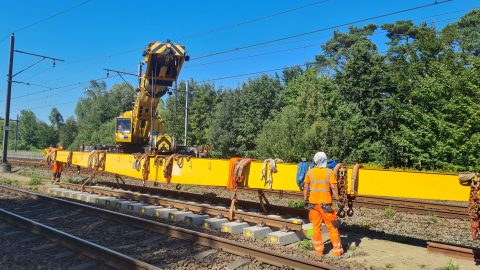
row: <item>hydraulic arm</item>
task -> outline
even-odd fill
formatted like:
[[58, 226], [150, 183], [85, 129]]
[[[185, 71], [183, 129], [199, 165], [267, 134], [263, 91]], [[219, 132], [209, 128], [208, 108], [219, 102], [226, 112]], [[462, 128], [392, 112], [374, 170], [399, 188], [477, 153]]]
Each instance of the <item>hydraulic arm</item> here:
[[133, 110], [124, 112], [120, 117], [116, 118], [116, 129], [115, 142], [120, 145], [123, 152], [145, 152], [169, 153], [175, 151], [174, 143], [171, 137], [165, 133], [165, 121], [158, 116], [157, 108], [160, 98], [164, 95], [177, 79], [183, 64], [186, 59], [188, 62], [184, 46], [168, 42], [151, 42], [147, 47], [143, 54], [146, 67], [144, 74], [139, 68], [139, 84], [137, 90], [138, 93], [134, 105]]

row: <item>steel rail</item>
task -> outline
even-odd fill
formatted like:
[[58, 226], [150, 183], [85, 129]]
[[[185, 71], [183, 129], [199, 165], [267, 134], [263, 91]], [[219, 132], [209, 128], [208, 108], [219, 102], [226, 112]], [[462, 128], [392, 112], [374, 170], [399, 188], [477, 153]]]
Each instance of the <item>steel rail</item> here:
[[33, 233], [46, 237], [52, 241], [60, 244], [65, 247], [80, 253], [92, 259], [101, 261], [107, 265], [116, 269], [139, 269], [158, 270], [159, 268], [144, 262], [123, 254], [72, 235], [16, 214], [0, 208], [0, 218], [5, 220], [8, 222], [23, 228]]
[[[395, 211], [409, 213], [424, 215], [435, 215], [441, 217], [463, 219], [467, 220], [469, 219], [467, 206], [462, 206], [409, 199], [381, 197], [364, 195], [359, 195], [354, 201], [354, 205], [369, 208], [384, 209], [388, 207], [393, 207]], [[215, 202], [219, 202], [230, 201], [226, 198], [208, 196], [199, 194], [160, 189], [158, 188], [147, 188], [137, 185], [119, 184], [111, 182], [107, 182], [101, 181], [100, 184], [115, 188], [116, 187], [137, 192], [146, 192], [154, 194], [160, 194], [165, 196], [169, 196], [200, 199], [205, 200], [211, 200]], [[302, 209], [270, 205], [266, 207], [272, 212], [277, 212], [281, 214], [298, 216], [304, 218], [308, 216], [307, 210]], [[261, 190], [265, 195], [272, 196], [277, 196], [280, 198], [287, 198], [303, 200], [303, 193], [299, 192], [290, 192], [271, 190]], [[245, 208], [261, 209], [260, 204], [255, 202], [241, 201], [240, 203], [249, 206]], [[258, 192], [258, 190], [242, 188], [242, 191], [253, 192]], [[219, 187], [208, 187], [212, 189], [225, 190], [225, 188]]]
[[[84, 186], [82, 190], [82, 185], [76, 184], [63, 183], [59, 186], [61, 187], [77, 191], [85, 191], [91, 193], [124, 199], [138, 201], [154, 205], [158, 205], [166, 207], [176, 208], [201, 214], [207, 214], [213, 216], [228, 217], [230, 209], [223, 207], [208, 205], [192, 202], [149, 195], [115, 190], [92, 186]], [[302, 231], [302, 223], [297, 220], [292, 220], [264, 215], [250, 212], [234, 210], [234, 219], [241, 220], [248, 222], [260, 224], [289, 230]]]
[[[398, 212], [410, 213], [422, 215], [435, 215], [439, 217], [462, 219], [467, 220], [469, 219], [467, 206], [462, 206], [433, 202], [410, 199], [362, 195], [358, 195], [354, 201], [354, 205], [362, 207], [378, 209], [384, 209], [388, 207], [392, 207]], [[275, 190], [261, 190], [266, 196], [277, 196], [280, 198], [287, 198], [303, 200], [303, 192], [291, 192]], [[275, 208], [276, 206], [270, 205], [272, 212], [277, 212], [281, 214], [289, 214], [305, 218], [308, 214], [302, 209], [297, 209], [287, 210], [283, 208]], [[9, 161], [13, 164], [32, 166], [32, 164], [38, 164], [39, 159], [29, 158], [16, 158], [12, 161], [11, 157]], [[133, 191], [143, 192], [147, 192], [144, 187], [133, 185], [126, 185], [120, 184], [120, 187], [128, 188]], [[151, 193], [168, 194], [175, 196], [174, 191], [169, 191], [156, 188], [149, 188]], [[249, 208], [262, 209], [258, 203], [252, 202], [254, 204], [249, 204]], [[209, 186], [208, 189], [225, 190], [225, 187], [219, 187]], [[239, 188], [244, 191], [251, 192], [259, 192], [255, 189]], [[190, 197], [195, 196], [185, 194], [194, 194], [184, 192], [183, 195]], [[110, 175], [114, 175], [109, 173], [101, 172], [101, 174]], [[112, 183], [108, 186], [118, 184]], [[107, 182], [100, 182], [106, 185]], [[204, 188], [206, 186], [197, 186]], [[225, 198], [223, 199], [230, 200]]]
[[297, 269], [313, 270], [316, 269], [326, 269], [331, 270], [344, 268], [320, 262], [312, 261], [302, 257], [298, 257], [274, 252], [268, 250], [247, 245], [223, 238], [196, 231], [141, 218], [120, 213], [100, 208], [48, 196], [8, 186], [0, 185], [0, 189], [10, 193], [34, 199], [52, 202], [76, 208], [101, 217], [110, 220], [143, 229], [169, 235], [174, 238], [192, 241], [197, 244], [223, 250], [230, 253], [242, 256], [251, 256], [262, 262], [280, 267], [287, 266]]
[[476, 262], [480, 262], [480, 250], [475, 248], [460, 246], [451, 245], [443, 243], [433, 242], [427, 242], [427, 251], [434, 253], [437, 253], [457, 258], [462, 259], [472, 260]]

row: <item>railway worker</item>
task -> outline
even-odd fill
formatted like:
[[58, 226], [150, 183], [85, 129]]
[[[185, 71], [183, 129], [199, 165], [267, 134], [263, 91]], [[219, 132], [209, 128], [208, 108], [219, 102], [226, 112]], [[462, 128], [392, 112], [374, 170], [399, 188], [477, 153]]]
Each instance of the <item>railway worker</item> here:
[[342, 256], [343, 252], [338, 229], [340, 224], [337, 216], [335, 210], [332, 205], [332, 194], [338, 201], [338, 190], [335, 177], [332, 170], [327, 168], [327, 155], [323, 152], [317, 152], [313, 159], [315, 166], [307, 172], [304, 185], [304, 192], [305, 206], [309, 211], [309, 219], [313, 226], [313, 235], [312, 242], [314, 246], [316, 254], [323, 255], [324, 247], [324, 243], [322, 237], [322, 222], [324, 223], [328, 230], [333, 247], [333, 256]]
[[[54, 160], [53, 165], [53, 170], [51, 182], [53, 183], [57, 183], [60, 179], [63, 169], [63, 163], [56, 160]], [[56, 149], [60, 151], [64, 150], [63, 149], [63, 146], [60, 146]], [[52, 150], [54, 149], [56, 148], [52, 148]]]

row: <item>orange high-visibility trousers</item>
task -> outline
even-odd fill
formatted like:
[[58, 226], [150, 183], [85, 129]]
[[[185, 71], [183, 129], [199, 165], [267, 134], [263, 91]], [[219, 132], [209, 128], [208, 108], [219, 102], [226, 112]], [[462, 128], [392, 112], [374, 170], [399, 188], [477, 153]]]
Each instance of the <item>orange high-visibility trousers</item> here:
[[328, 213], [324, 212], [321, 206], [317, 204], [314, 208], [309, 211], [309, 219], [313, 226], [313, 233], [312, 242], [315, 249], [315, 253], [322, 255], [324, 250], [324, 244], [322, 236], [322, 222], [324, 222], [328, 230], [329, 234], [333, 247], [333, 256], [340, 256], [343, 254], [343, 250], [340, 239], [338, 229], [332, 223], [332, 221], [336, 221], [338, 219], [335, 211]]

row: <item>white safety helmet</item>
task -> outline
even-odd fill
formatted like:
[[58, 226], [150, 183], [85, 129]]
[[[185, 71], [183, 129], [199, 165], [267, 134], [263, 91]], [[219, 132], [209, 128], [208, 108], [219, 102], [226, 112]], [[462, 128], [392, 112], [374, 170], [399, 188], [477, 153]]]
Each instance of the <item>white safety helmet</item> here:
[[318, 152], [314, 155], [313, 160], [314, 162], [316, 167], [322, 168], [326, 168], [327, 164], [327, 155], [323, 152]]

